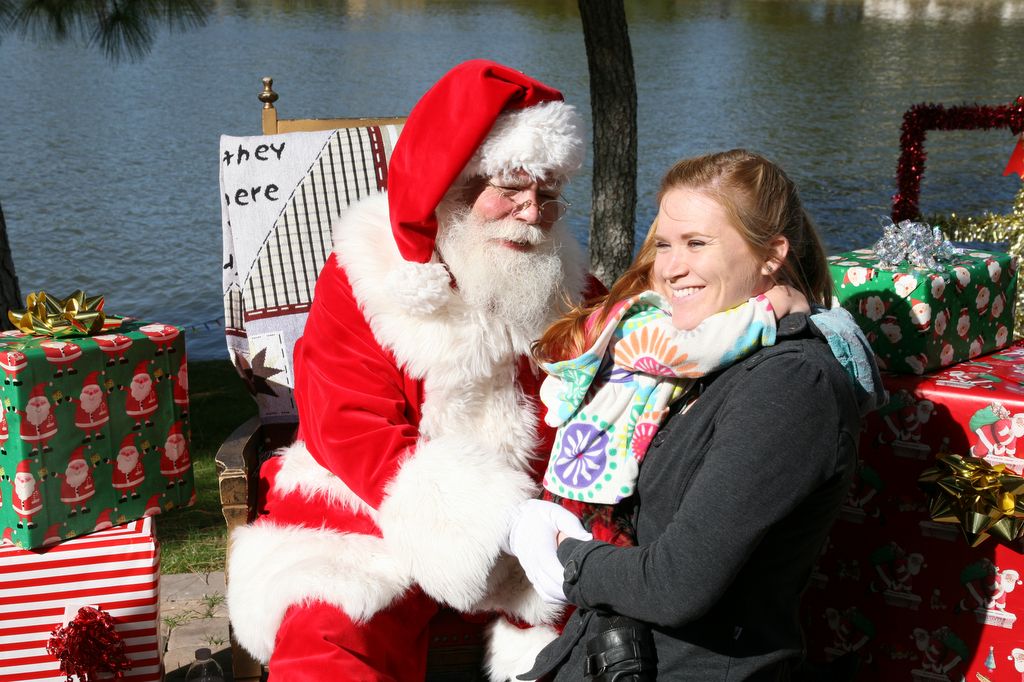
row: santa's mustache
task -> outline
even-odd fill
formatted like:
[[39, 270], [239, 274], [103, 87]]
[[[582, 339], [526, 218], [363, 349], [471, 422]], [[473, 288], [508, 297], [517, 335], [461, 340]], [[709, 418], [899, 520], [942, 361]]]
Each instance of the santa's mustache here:
[[486, 231], [489, 238], [503, 240], [536, 246], [550, 240], [549, 234], [538, 226], [511, 219], [501, 219], [486, 222]]

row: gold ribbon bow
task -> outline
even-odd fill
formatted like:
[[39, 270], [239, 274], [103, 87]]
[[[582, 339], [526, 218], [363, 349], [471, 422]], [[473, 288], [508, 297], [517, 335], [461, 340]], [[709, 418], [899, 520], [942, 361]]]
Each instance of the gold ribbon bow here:
[[76, 290], [67, 298], [59, 299], [44, 291], [29, 293], [26, 300], [27, 308], [23, 310], [8, 310], [8, 317], [15, 326], [22, 331], [56, 338], [91, 335], [100, 332], [103, 328], [106, 317], [102, 310], [104, 303], [103, 296], [86, 296], [82, 290]]
[[1024, 532], [1024, 477], [1005, 471], [1004, 465], [992, 465], [982, 459], [951, 454], [938, 454], [938, 466], [927, 469], [919, 476], [918, 483], [930, 494], [929, 513], [934, 522], [958, 524], [971, 547], [978, 546], [991, 535], [1006, 542], [1018, 539]]

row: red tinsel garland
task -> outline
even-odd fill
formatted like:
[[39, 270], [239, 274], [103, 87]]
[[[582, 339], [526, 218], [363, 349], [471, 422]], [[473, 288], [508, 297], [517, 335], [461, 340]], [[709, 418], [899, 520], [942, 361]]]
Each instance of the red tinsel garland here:
[[125, 643], [116, 631], [113, 618], [107, 612], [91, 607], [82, 607], [74, 618], [64, 627], [55, 627], [47, 644], [47, 651], [59, 661], [61, 673], [67, 676], [67, 682], [72, 682], [72, 676], [76, 675], [85, 682], [92, 682], [97, 679], [97, 673], [111, 673], [114, 679], [122, 679], [125, 671], [132, 667], [125, 653]]
[[900, 141], [901, 151], [897, 172], [898, 191], [893, 197], [892, 220], [897, 223], [906, 219], [916, 219], [920, 217], [919, 202], [920, 182], [925, 169], [926, 153], [924, 147], [927, 130], [967, 130], [1009, 128], [1016, 136], [1024, 132], [1024, 96], [1020, 96], [1012, 104], [999, 106], [965, 105], [949, 107], [939, 104], [920, 104], [912, 106], [904, 115]]

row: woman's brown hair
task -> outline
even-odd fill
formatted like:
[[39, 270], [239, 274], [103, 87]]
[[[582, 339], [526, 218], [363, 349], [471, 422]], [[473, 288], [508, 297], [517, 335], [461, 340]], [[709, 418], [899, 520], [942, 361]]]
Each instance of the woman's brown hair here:
[[[678, 161], [663, 177], [657, 197], [659, 208], [665, 195], [671, 190], [686, 189], [702, 193], [716, 201], [733, 219], [733, 225], [758, 257], [768, 261], [771, 256], [770, 243], [779, 236], [785, 236], [789, 245], [787, 256], [773, 275], [777, 282], [788, 284], [802, 293], [812, 303], [830, 305], [833, 295], [833, 287], [823, 246], [813, 223], [804, 208], [794, 184], [781, 168], [759, 155], [740, 148]], [[658, 225], [655, 219], [634, 261], [606, 295], [585, 301], [551, 325], [533, 346], [533, 353], [539, 362], [556, 362], [577, 356], [587, 349], [617, 303], [652, 287], [651, 275], [656, 253], [654, 236]], [[587, 319], [597, 312], [595, 324], [587, 325]]]

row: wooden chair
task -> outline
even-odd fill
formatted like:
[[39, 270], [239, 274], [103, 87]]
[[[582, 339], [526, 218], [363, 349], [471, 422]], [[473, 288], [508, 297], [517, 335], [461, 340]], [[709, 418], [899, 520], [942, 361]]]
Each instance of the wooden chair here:
[[[401, 117], [373, 118], [279, 119], [272, 78], [262, 78], [262, 127], [264, 135], [276, 137], [222, 138], [222, 192], [225, 196], [225, 328], [232, 359], [257, 400], [260, 414], [238, 427], [216, 453], [222, 507], [229, 533], [254, 519], [257, 504], [259, 464], [274, 451], [292, 441], [298, 423], [290, 388], [291, 349], [300, 332], [312, 298], [312, 285], [330, 250], [330, 227], [347, 206], [319, 199], [327, 195], [353, 197], [384, 190], [387, 159], [405, 120]], [[224, 152], [252, 154], [265, 144], [264, 158], [285, 145], [325, 150], [311, 164], [258, 250], [239, 245], [229, 209], [233, 198], [226, 176]], [[465, 671], [479, 668], [483, 648], [478, 629], [470, 632], [452, 612], [444, 612], [432, 625], [427, 679], [433, 682], [474, 682], [484, 677]], [[266, 675], [261, 665], [236, 643], [231, 633], [233, 679], [258, 680]], [[282, 259], [277, 241], [291, 248], [300, 241], [291, 233], [287, 239], [273, 239], [274, 234], [293, 229], [296, 222], [306, 225], [304, 253]], [[366, 158], [367, 168], [354, 179], [339, 176], [352, 171], [351, 158], [341, 165], [334, 157], [365, 148], [371, 149]], [[283, 263], [310, 263], [297, 278], [293, 272], [274, 272]], [[350, 192], [324, 191], [323, 182], [345, 183]], [[291, 188], [281, 187], [272, 195], [282, 201]], [[247, 201], [260, 193], [247, 186], [243, 195]], [[323, 171], [328, 155], [338, 165]], [[266, 283], [276, 276], [287, 284]], [[310, 195], [319, 204], [310, 209]], [[226, 561], [232, 560], [230, 542]], [[303, 286], [294, 285], [293, 280], [303, 280]]]

